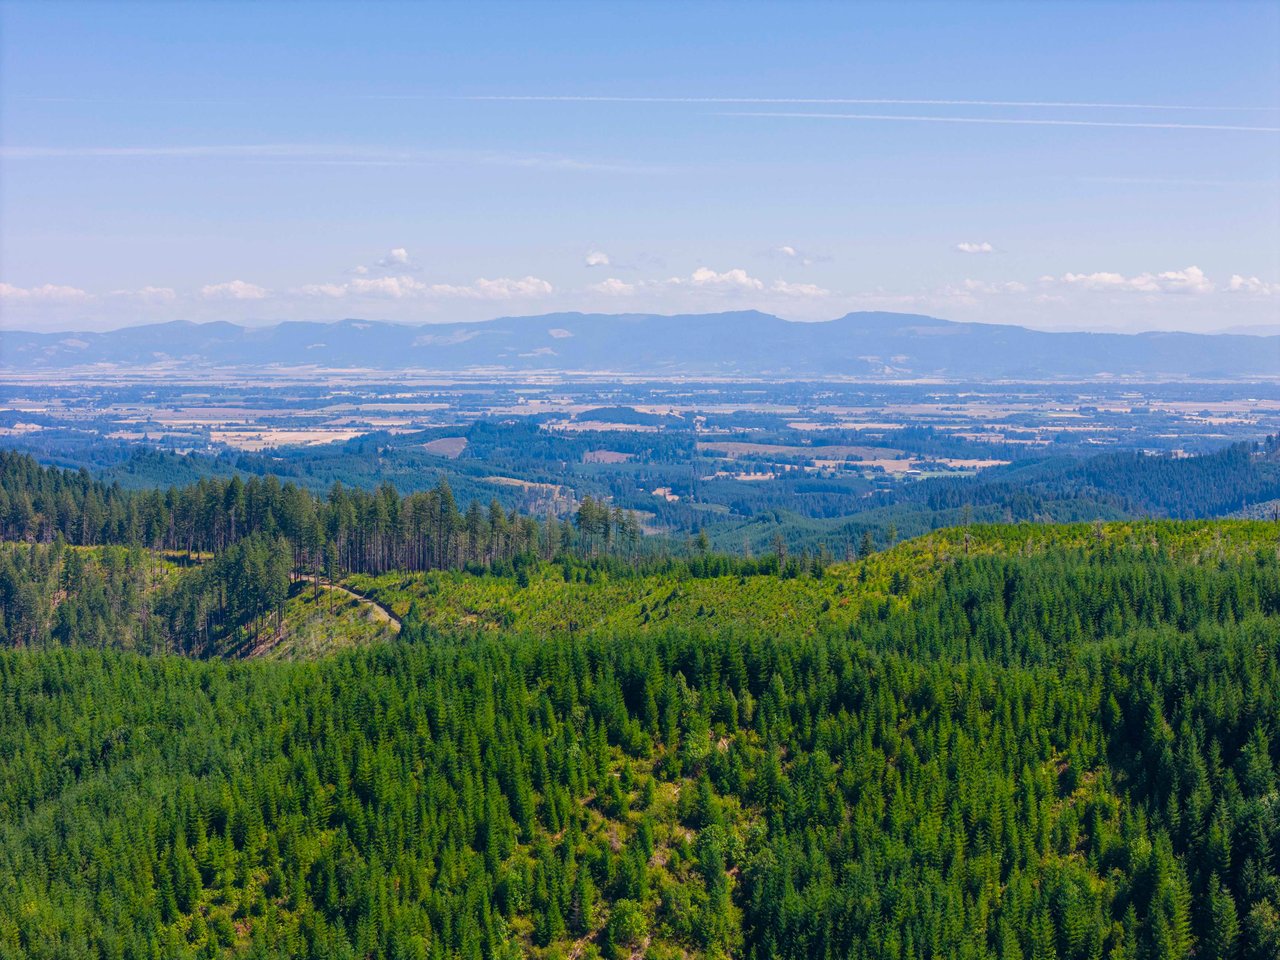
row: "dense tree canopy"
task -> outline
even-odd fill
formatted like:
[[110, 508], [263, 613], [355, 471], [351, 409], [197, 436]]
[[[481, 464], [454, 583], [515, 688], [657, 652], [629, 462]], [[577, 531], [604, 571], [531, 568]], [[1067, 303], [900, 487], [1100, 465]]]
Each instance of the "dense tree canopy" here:
[[566, 550], [597, 552], [608, 545], [634, 553], [641, 529], [635, 515], [586, 496], [574, 518], [541, 520], [505, 510], [495, 501], [484, 507], [475, 501], [462, 511], [445, 479], [433, 489], [402, 496], [388, 483], [372, 491], [335, 485], [323, 499], [273, 476], [203, 480], [185, 487], [130, 492], [95, 480], [87, 473], [45, 468], [28, 456], [0, 450], [0, 540], [48, 543], [59, 537], [74, 545], [131, 545], [190, 554], [221, 553], [247, 536], [285, 537], [292, 548], [294, 570], [319, 569], [328, 551], [339, 568], [352, 571], [421, 570], [507, 563], [521, 554], [550, 556]]
[[[849, 565], [744, 573], [686, 566], [619, 580], [603, 567], [535, 565], [530, 577], [436, 573], [371, 579], [405, 617], [399, 641], [313, 662], [227, 664], [81, 648], [0, 654], [0, 956], [444, 956], [587, 955], [922, 958], [1274, 958], [1279, 941], [1280, 565], [1274, 524], [1163, 524], [1063, 528], [995, 527], [946, 532]], [[30, 565], [100, 571], [106, 605], [232, 564], [263, 571], [238, 617], [270, 617], [272, 541], [255, 534], [192, 570], [159, 564], [144, 550], [24, 546], [9, 552]], [[505, 600], [511, 615], [493, 627], [449, 605], [472, 589]], [[83, 645], [77, 622], [45, 643]]]
[[[183, 489], [132, 493], [0, 453], [0, 581], [0, 918], [0, 957], [478, 957], [545, 956], [1064, 960], [1275, 959], [1280, 946], [1280, 532], [1271, 522], [961, 526], [882, 550], [868, 535], [848, 561], [779, 543], [755, 559], [717, 555], [698, 537], [679, 559], [638, 550], [635, 517], [588, 497], [571, 520], [538, 520], [475, 504], [460, 510], [446, 484], [419, 494], [334, 490], [324, 499], [273, 479], [205, 480]], [[376, 603], [400, 624], [398, 638], [316, 661], [231, 663], [271, 648], [304, 598], [315, 616], [332, 613], [331, 586]]]

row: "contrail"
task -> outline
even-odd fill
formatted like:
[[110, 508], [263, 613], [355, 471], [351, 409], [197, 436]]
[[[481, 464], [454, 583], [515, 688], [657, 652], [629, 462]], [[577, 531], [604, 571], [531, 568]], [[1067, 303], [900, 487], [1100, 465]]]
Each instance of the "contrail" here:
[[[1071, 101], [1025, 101], [950, 99], [856, 98], [771, 98], [749, 97], [671, 97], [637, 96], [549, 95], [474, 95], [451, 98], [472, 101], [622, 103], [682, 104], [749, 104], [939, 106], [969, 106], [1055, 108], [1143, 109], [1181, 111], [1279, 111], [1280, 106], [1229, 106]], [[420, 99], [415, 94], [387, 95], [391, 99]]]
[[1280, 127], [1276, 127], [1168, 122], [1116, 121], [1028, 118], [998, 118], [907, 115], [783, 112], [724, 112], [715, 115], [723, 117], [783, 118], [872, 121], [1052, 126], [1230, 131], [1280, 133]]
[[[706, 97], [610, 96], [580, 95], [452, 95], [421, 93], [371, 93], [337, 95], [340, 100], [539, 102], [591, 103], [768, 105], [919, 106], [960, 106], [1018, 108], [1069, 108], [1228, 112], [1278, 112], [1280, 106], [1101, 102], [1083, 101], [1032, 101], [964, 99]], [[172, 105], [261, 102], [261, 97], [152, 98], [51, 96], [19, 96], [10, 98], [15, 101], [46, 103], [143, 103]]]

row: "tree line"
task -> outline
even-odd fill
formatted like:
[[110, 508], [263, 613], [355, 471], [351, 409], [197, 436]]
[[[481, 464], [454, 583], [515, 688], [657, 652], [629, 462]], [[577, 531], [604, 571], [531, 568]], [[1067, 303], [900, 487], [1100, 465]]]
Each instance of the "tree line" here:
[[132, 545], [190, 555], [222, 553], [246, 537], [285, 538], [291, 548], [293, 574], [320, 576], [325, 569], [366, 573], [509, 566], [517, 556], [550, 558], [559, 553], [637, 552], [642, 533], [637, 515], [587, 495], [570, 518], [549, 515], [541, 519], [505, 510], [495, 499], [486, 506], [474, 500], [463, 511], [456, 502], [447, 479], [442, 478], [433, 489], [402, 495], [388, 483], [371, 492], [336, 484], [323, 498], [273, 476], [203, 480], [181, 487], [130, 492], [94, 479], [89, 473], [46, 468], [27, 455], [0, 450], [0, 540], [47, 543], [59, 537], [71, 545]]

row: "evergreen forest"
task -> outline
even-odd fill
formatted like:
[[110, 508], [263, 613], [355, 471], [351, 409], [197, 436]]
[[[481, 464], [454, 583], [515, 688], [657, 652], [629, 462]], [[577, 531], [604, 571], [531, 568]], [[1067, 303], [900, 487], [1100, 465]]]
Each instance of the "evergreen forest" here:
[[1261, 520], [1140, 520], [1063, 524], [961, 524], [908, 539], [867, 533], [850, 550], [792, 549], [783, 540], [752, 556], [718, 554], [704, 537], [659, 547], [641, 537], [633, 514], [587, 499], [572, 517], [531, 518], [494, 504], [458, 505], [446, 483], [417, 494], [335, 488], [324, 498], [275, 479], [204, 479], [183, 489], [132, 491], [0, 453], [0, 958], [624, 958], [864, 958], [868, 960], [1273, 960], [1280, 955], [1280, 524]]

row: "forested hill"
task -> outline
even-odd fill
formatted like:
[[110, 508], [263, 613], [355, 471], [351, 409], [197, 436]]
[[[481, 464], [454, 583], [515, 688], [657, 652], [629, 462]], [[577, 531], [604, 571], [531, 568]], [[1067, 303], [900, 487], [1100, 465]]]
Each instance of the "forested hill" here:
[[[244, 475], [219, 462], [221, 473], [179, 486], [126, 489], [97, 480], [87, 472], [46, 468], [27, 455], [0, 450], [0, 539], [48, 541], [59, 535], [73, 545], [117, 544], [190, 551], [218, 551], [248, 533], [286, 536], [296, 550], [295, 565], [317, 567], [330, 547], [338, 565], [357, 570], [422, 569], [509, 560], [525, 552], [548, 558], [562, 549], [646, 553], [635, 508], [650, 506], [651, 495], [620, 487], [609, 500], [584, 495], [572, 523], [505, 510], [494, 500], [461, 506], [441, 468], [428, 475], [433, 488], [403, 495], [385, 479], [373, 489], [335, 483], [318, 495], [311, 472], [293, 469], [283, 480], [266, 471], [279, 464], [260, 458], [243, 465]], [[706, 531], [716, 544], [735, 551], [771, 549], [777, 536], [793, 547], [844, 555], [869, 532], [879, 544], [965, 521], [1066, 521], [1150, 516], [1188, 519], [1226, 515], [1280, 498], [1280, 437], [1255, 444], [1236, 444], [1191, 458], [1120, 451], [1079, 458], [1063, 456], [1015, 463], [963, 478], [935, 477], [858, 497], [834, 496], [825, 518], [790, 515], [802, 494], [798, 482], [783, 478], [773, 496], [759, 489], [727, 515], [684, 504], [665, 513], [674, 533]], [[173, 476], [185, 479], [211, 469], [207, 458], [144, 454], [128, 464], [158, 484]], [[474, 494], [474, 479], [454, 470], [449, 475]], [[355, 478], [371, 484], [375, 473]]]
[[780, 536], [794, 550], [822, 551], [824, 545], [838, 554], [869, 536], [878, 545], [923, 534], [940, 527], [975, 522], [1069, 522], [1143, 517], [1191, 519], [1240, 514], [1272, 518], [1274, 501], [1280, 498], [1280, 438], [1270, 437], [1258, 445], [1236, 444], [1199, 456], [1175, 457], [1120, 450], [1087, 457], [1055, 457], [1019, 462], [986, 470], [973, 477], [935, 477], [881, 491], [859, 501], [855, 513], [829, 517], [806, 517], [791, 512], [795, 491], [784, 488], [771, 504], [749, 516], [723, 518], [707, 526], [715, 544], [731, 549], [769, 550]]
[[248, 536], [287, 539], [292, 570], [298, 574], [334, 569], [359, 571], [418, 570], [512, 562], [517, 556], [548, 557], [559, 551], [595, 552], [613, 546], [632, 554], [638, 551], [641, 530], [636, 514], [584, 496], [573, 521], [560, 522], [554, 515], [541, 519], [503, 509], [495, 500], [486, 505], [473, 501], [463, 512], [444, 477], [434, 488], [403, 496], [386, 482], [373, 491], [334, 485], [323, 498], [274, 476], [201, 480], [188, 486], [134, 491], [97, 481], [85, 470], [74, 472], [44, 467], [27, 455], [0, 450], [0, 540], [47, 543], [59, 538], [77, 546], [120, 545], [190, 554], [223, 552]]
[[1129, 377], [1273, 378], [1280, 367], [1280, 337], [1175, 333], [1114, 334], [1041, 332], [1018, 326], [954, 322], [925, 316], [877, 312], [854, 313], [827, 322], [797, 323], [755, 311], [699, 315], [605, 314], [562, 313], [470, 323], [411, 325], [352, 319], [333, 323], [292, 321], [264, 327], [245, 327], [225, 322], [198, 324], [183, 321], [97, 333], [0, 332], [0, 368], [53, 369], [106, 364], [129, 366], [164, 364], [174, 368], [307, 366], [383, 370], [414, 368], [448, 372], [612, 371], [657, 376], [717, 375], [791, 377], [1006, 379]]
[[[694, 958], [922, 960], [953, 958], [1276, 960], [1280, 948], [1280, 524], [1270, 521], [965, 524], [887, 547], [867, 532], [853, 561], [785, 544], [753, 557], [717, 555], [702, 536], [673, 557], [642, 549], [627, 513], [586, 500], [572, 524], [456, 504], [447, 485], [409, 495], [336, 489], [323, 499], [268, 477], [137, 493], [0, 453], [0, 646], [0, 957], [203, 958]], [[1232, 497], [1206, 457], [1194, 495]], [[1114, 472], [1087, 467], [1077, 482], [1103, 489]], [[1174, 496], [1168, 477], [1142, 495]]]
[[999, 468], [972, 481], [934, 480], [905, 490], [901, 500], [925, 503], [933, 509], [951, 509], [967, 503], [975, 507], [1018, 501], [1077, 500], [1109, 505], [1129, 515], [1169, 517], [1183, 519], [1223, 515], [1280, 494], [1280, 461], [1275, 438], [1266, 438], [1265, 455], [1260, 457], [1248, 444], [1235, 444], [1207, 454], [1187, 457], [1153, 456], [1130, 450], [1083, 458], [1059, 457]]
[[[751, 572], [711, 556], [635, 577], [588, 558], [496, 575], [441, 571], [362, 578], [406, 619], [399, 639], [318, 661], [227, 663], [83, 648], [74, 633], [0, 656], [0, 957], [508, 958], [513, 957], [981, 958], [1271, 960], [1280, 954], [1280, 529], [1272, 522], [1139, 523], [1109, 525], [982, 527], [944, 531], [849, 564], [797, 563]], [[58, 547], [9, 547], [19, 557]]]

